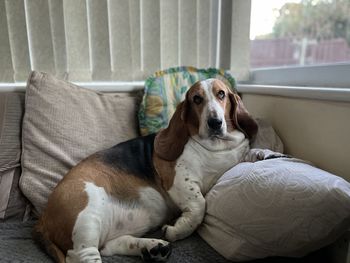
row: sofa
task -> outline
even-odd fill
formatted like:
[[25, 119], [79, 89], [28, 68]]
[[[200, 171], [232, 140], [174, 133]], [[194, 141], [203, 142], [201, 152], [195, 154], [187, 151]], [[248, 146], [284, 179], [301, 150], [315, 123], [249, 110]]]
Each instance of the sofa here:
[[[42, 172], [37, 166], [40, 160], [48, 164], [48, 170], [52, 170], [58, 174], [68, 169], [84, 157], [97, 149], [129, 139], [140, 135], [137, 116], [140, 104], [144, 95], [142, 91], [123, 93], [109, 93], [108, 96], [113, 98], [119, 106], [116, 112], [111, 112], [118, 115], [114, 124], [117, 132], [111, 131], [113, 135], [107, 142], [107, 137], [99, 138], [100, 130], [95, 130], [87, 125], [85, 129], [91, 128], [92, 132], [82, 129], [78, 129], [74, 124], [63, 127], [68, 132], [73, 128], [81, 131], [74, 134], [76, 145], [72, 145], [72, 141], [66, 141], [67, 146], [78, 152], [75, 158], [63, 157], [63, 168], [57, 167], [52, 163], [51, 159], [62, 158], [60, 154], [56, 156], [50, 152], [50, 147], [54, 147], [59, 141], [50, 143], [42, 141], [45, 151], [31, 142], [43, 132], [40, 125], [46, 129], [45, 125], [50, 121], [48, 116], [54, 116], [59, 119], [61, 112], [52, 110], [52, 101], [45, 101], [47, 94], [38, 100], [29, 99], [29, 96], [36, 96], [37, 90], [29, 89], [30, 94], [19, 92], [0, 93], [0, 211], [0, 262], [52, 262], [51, 258], [32, 240], [31, 233], [42, 205], [41, 199], [45, 194], [42, 186], [35, 184], [36, 171]], [[173, 249], [169, 262], [231, 262], [220, 254], [199, 235], [195, 233], [186, 239], [174, 242]], [[250, 261], [252, 262], [347, 262], [349, 232], [345, 232], [334, 242], [299, 258], [281, 257], [269, 257]], [[70, 115], [76, 115], [74, 119], [82, 119], [86, 115], [90, 114], [87, 108], [82, 107], [80, 114], [71, 110], [75, 108], [79, 109], [81, 101], [75, 98], [62, 101], [56, 94], [50, 94], [51, 98], [57, 99], [56, 104]], [[110, 257], [104, 257], [103, 262], [142, 262], [139, 257], [116, 256]], [[93, 145], [87, 150], [78, 147], [83, 143]], [[161, 236], [160, 230], [148, 235], [152, 236]], [[57, 127], [49, 127], [53, 134], [57, 132]], [[54, 187], [56, 181], [49, 181], [49, 187]], [[62, 119], [61, 123], [71, 123], [66, 119]], [[55, 137], [63, 139], [59, 131]], [[39, 111], [35, 112], [33, 108], [38, 109], [38, 105], [41, 101]], [[32, 120], [37, 117], [39, 124]], [[100, 106], [96, 103], [96, 112]], [[64, 88], [61, 95], [67, 92]], [[33, 75], [42, 73], [32, 73], [30, 80]], [[94, 145], [100, 144], [96, 149]], [[105, 110], [103, 105], [100, 110]], [[30, 110], [32, 115], [28, 116]], [[95, 117], [91, 117], [93, 121]]]

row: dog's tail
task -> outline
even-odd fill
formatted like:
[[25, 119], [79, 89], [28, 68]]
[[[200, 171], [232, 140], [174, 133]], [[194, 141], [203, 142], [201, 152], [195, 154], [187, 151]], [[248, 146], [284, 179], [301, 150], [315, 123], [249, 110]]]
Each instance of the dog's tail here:
[[49, 255], [58, 263], [65, 263], [65, 256], [64, 254], [59, 247], [58, 247], [50, 240], [49, 235], [45, 228], [40, 219], [39, 219], [38, 223], [34, 226], [32, 234], [34, 239], [40, 246], [44, 248]]

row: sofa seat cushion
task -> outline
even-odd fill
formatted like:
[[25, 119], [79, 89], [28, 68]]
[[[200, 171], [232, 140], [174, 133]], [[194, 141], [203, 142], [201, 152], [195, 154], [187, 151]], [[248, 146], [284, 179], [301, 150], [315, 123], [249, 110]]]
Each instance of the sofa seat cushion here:
[[25, 111], [22, 130], [22, 175], [20, 181], [21, 190], [34, 206], [36, 214], [41, 212], [45, 206], [49, 195], [57, 184], [69, 170], [81, 160], [99, 150], [110, 147], [118, 143], [138, 136], [137, 130], [137, 107], [140, 96], [136, 94], [101, 93], [79, 87], [73, 84], [57, 79], [50, 75], [38, 72], [32, 72], [28, 81], [25, 100]]

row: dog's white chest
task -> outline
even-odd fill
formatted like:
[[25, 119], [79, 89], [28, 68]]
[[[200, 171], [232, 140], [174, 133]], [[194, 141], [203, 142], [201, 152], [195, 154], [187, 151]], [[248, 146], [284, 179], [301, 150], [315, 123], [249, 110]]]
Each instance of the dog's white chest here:
[[220, 144], [217, 150], [213, 151], [206, 150], [205, 148], [196, 141], [192, 139], [189, 140], [184, 149], [183, 153], [178, 160], [175, 168], [176, 174], [173, 186], [170, 192], [179, 191], [179, 195], [184, 188], [191, 188], [191, 182], [199, 184], [201, 189], [202, 194], [206, 194], [206, 193], [223, 173], [240, 162], [245, 155], [249, 150], [249, 142], [241, 132], [235, 131], [234, 135], [237, 140], [233, 144], [232, 149], [224, 150], [220, 150]]

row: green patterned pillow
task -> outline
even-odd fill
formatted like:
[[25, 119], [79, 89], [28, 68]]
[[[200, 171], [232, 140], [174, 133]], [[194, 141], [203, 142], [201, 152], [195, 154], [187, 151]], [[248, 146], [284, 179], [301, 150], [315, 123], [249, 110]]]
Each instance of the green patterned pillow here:
[[193, 67], [178, 67], [156, 72], [145, 81], [145, 89], [143, 98], [138, 115], [141, 135], [146, 135], [157, 132], [161, 129], [167, 127], [171, 117], [175, 111], [176, 107], [185, 97], [186, 92], [196, 81], [211, 78], [216, 78], [225, 82], [235, 93], [235, 80], [229, 73], [215, 68], [203, 69], [197, 69]]

